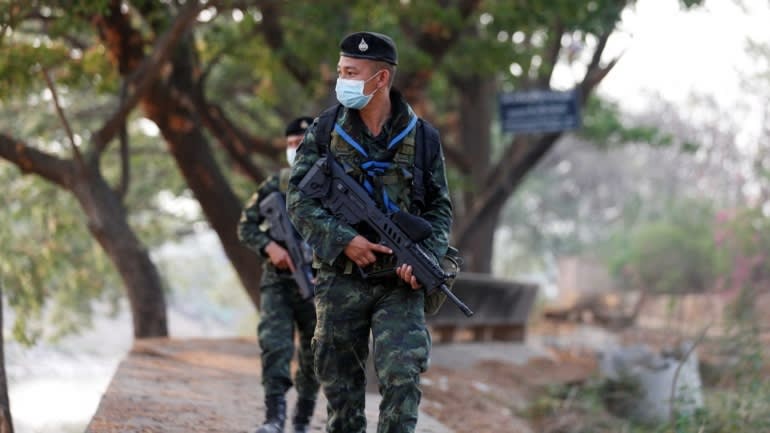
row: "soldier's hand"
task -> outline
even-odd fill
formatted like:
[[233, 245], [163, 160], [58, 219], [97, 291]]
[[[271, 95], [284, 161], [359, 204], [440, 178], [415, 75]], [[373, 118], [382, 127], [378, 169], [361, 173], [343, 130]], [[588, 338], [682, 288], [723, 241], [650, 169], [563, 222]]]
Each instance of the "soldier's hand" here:
[[392, 250], [389, 248], [383, 245], [370, 242], [361, 235], [357, 235], [347, 245], [344, 250], [345, 255], [358, 266], [362, 268], [376, 262], [376, 253], [392, 254]]
[[405, 264], [403, 264], [396, 269], [396, 273], [399, 277], [410, 285], [413, 290], [421, 289], [422, 285], [419, 283], [416, 278], [412, 273], [412, 266]]
[[283, 270], [287, 269], [294, 273], [295, 268], [288, 251], [272, 240], [265, 248], [265, 252], [267, 253], [272, 264], [277, 268]]

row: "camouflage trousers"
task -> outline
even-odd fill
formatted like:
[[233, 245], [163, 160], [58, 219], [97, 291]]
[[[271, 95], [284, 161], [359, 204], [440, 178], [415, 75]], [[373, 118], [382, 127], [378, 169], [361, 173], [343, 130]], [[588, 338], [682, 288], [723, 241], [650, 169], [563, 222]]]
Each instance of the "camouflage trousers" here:
[[[315, 310], [312, 300], [302, 300], [296, 283], [290, 278], [272, 278], [269, 284], [263, 286], [261, 290], [261, 302], [260, 321], [258, 327], [258, 337], [261, 350], [262, 374], [262, 382], [266, 396], [286, 393], [291, 386], [295, 384], [299, 398], [315, 400], [319, 389], [319, 384], [313, 370], [313, 360], [311, 348], [311, 342], [316, 322]], [[295, 326], [299, 333], [298, 364], [294, 383], [291, 378], [290, 365], [295, 349], [294, 340]]]
[[366, 421], [364, 412], [366, 379], [365, 375], [366, 361], [369, 354], [369, 335], [373, 335], [373, 355], [382, 399], [379, 410], [378, 433], [410, 433], [415, 431], [420, 400], [419, 375], [427, 369], [431, 344], [424, 317], [424, 294], [422, 290], [414, 291], [401, 284], [370, 284], [355, 274], [346, 276], [323, 268], [318, 277], [316, 292], [316, 308], [318, 320], [313, 341], [313, 348], [316, 372], [328, 402], [327, 433], [365, 433]]

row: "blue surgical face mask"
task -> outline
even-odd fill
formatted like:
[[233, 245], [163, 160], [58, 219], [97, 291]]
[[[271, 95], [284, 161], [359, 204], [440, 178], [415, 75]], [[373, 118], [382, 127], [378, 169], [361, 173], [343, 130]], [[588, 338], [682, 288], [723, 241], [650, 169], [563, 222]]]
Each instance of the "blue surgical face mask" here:
[[335, 88], [338, 101], [345, 107], [353, 109], [361, 109], [368, 104], [378, 89], [368, 95], [364, 95], [364, 87], [366, 83], [378, 75], [380, 71], [379, 71], [366, 80], [358, 80], [338, 78], [336, 84]]

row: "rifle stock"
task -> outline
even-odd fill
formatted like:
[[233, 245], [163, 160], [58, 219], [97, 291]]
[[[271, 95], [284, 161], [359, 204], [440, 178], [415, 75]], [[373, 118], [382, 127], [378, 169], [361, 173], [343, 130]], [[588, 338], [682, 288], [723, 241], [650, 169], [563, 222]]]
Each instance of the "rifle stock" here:
[[405, 264], [412, 266], [413, 274], [426, 290], [428, 295], [439, 289], [468, 317], [474, 313], [446, 287], [446, 281], [454, 276], [447, 273], [415, 242], [393, 221], [380, 210], [364, 188], [350, 176], [339, 162], [328, 155], [319, 159], [300, 182], [299, 189], [306, 197], [320, 199], [324, 207], [336, 217], [350, 225], [365, 223], [377, 233], [381, 243], [389, 247], [395, 254], [398, 266]]

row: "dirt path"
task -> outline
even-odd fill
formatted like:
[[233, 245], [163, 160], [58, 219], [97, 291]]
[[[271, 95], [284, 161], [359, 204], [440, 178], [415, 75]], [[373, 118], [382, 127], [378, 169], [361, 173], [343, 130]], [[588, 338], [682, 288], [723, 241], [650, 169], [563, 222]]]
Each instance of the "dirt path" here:
[[[259, 350], [254, 338], [235, 339], [187, 339], [183, 340], [165, 339], [138, 341], [130, 353], [120, 365], [95, 414], [85, 433], [147, 432], [182, 433], [242, 433], [253, 432], [261, 421], [264, 411], [262, 390], [259, 375]], [[417, 429], [418, 433], [454, 433], [428, 414], [421, 412]], [[379, 395], [367, 395], [368, 432], [375, 433]], [[322, 432], [325, 419], [325, 401], [321, 400], [313, 421], [313, 431]], [[289, 395], [290, 407], [295, 395]]]
[[[260, 385], [259, 350], [254, 338], [230, 338], [226, 339], [162, 339], [137, 342], [117, 371], [85, 433], [147, 432], [190, 433], [252, 433], [262, 421], [264, 412], [262, 389]], [[466, 432], [531, 433], [537, 431], [527, 420], [526, 409], [539, 390], [554, 384], [579, 383], [597, 369], [594, 357], [581, 350], [565, 350], [551, 340], [546, 344], [534, 338], [527, 344], [509, 342], [459, 343], [433, 346], [430, 369], [421, 378], [423, 395], [417, 433], [462, 433]], [[379, 401], [378, 394], [368, 394], [367, 399], [368, 433], [375, 433]], [[325, 402], [321, 397], [312, 426], [312, 432], [322, 432], [325, 419]], [[289, 414], [296, 396], [291, 391], [289, 397]]]

